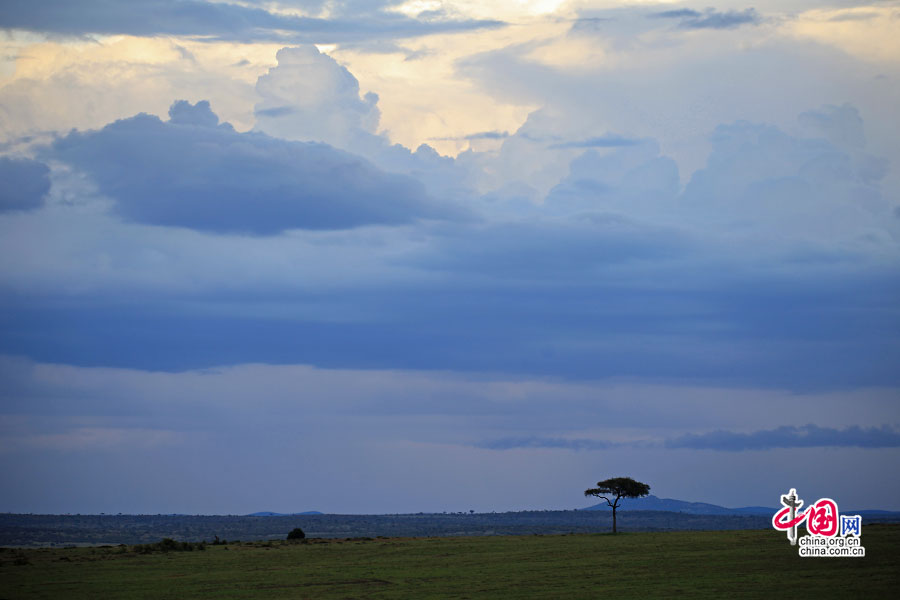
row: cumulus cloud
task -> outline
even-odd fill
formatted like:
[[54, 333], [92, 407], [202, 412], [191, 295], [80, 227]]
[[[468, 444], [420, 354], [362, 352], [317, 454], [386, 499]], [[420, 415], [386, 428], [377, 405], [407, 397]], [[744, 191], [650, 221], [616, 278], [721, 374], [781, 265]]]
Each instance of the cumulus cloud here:
[[175, 226], [222, 233], [274, 234], [291, 228], [314, 229], [344, 229], [370, 224], [406, 224], [418, 218], [447, 218], [453, 212], [429, 202], [421, 183], [403, 176], [385, 174], [362, 159], [325, 145], [283, 141], [258, 133], [236, 133], [229, 124], [221, 124], [206, 102], [176, 102], [171, 108], [169, 122], [144, 114], [110, 124], [98, 131], [73, 132], [55, 142], [45, 154], [88, 173], [102, 193], [115, 200], [115, 213], [128, 220], [144, 224]]
[[183, 125], [216, 128], [219, 124], [219, 117], [212, 111], [208, 101], [200, 101], [193, 105], [184, 100], [174, 101], [169, 110], [169, 123], [176, 125]]
[[862, 148], [866, 145], [866, 141], [862, 119], [857, 108], [849, 104], [845, 104], [841, 106], [827, 105], [820, 108], [803, 112], [798, 117], [799, 122], [811, 133], [825, 138], [831, 143], [841, 147]]
[[377, 94], [369, 92], [361, 96], [358, 80], [348, 69], [312, 45], [280, 49], [276, 56], [278, 64], [257, 80], [256, 90], [262, 100], [255, 105], [256, 129], [272, 136], [291, 140], [320, 141], [365, 157], [384, 170], [416, 176], [433, 193], [439, 197], [457, 202], [471, 195], [464, 165], [440, 154], [425, 143], [414, 151], [389, 141], [387, 136], [378, 132], [380, 114]]
[[[410, 37], [434, 33], [460, 31], [501, 26], [501, 22], [491, 20], [417, 19], [379, 9], [389, 4], [379, 2], [360, 14], [351, 10], [358, 7], [355, 2], [337, 3], [336, 18], [302, 16], [273, 12], [262, 8], [233, 3], [192, 0], [134, 0], [126, 4], [101, 0], [74, 3], [64, 0], [48, 0], [37, 4], [26, 0], [9, 0], [0, 14], [0, 27], [69, 35], [98, 34], [125, 34], [143, 36], [175, 35], [196, 37], [213, 41], [227, 40], [248, 41], [260, 40], [303, 41], [322, 43], [389, 37]], [[308, 10], [321, 10], [321, 2], [302, 7]]]
[[320, 52], [314, 45], [280, 49], [276, 56], [278, 64], [257, 80], [256, 89], [262, 100], [255, 106], [256, 128], [271, 135], [294, 140], [322, 141], [345, 149], [360, 145], [372, 146], [380, 116], [377, 106], [378, 96], [370, 92], [361, 98], [358, 80], [348, 71], [329, 56]]
[[671, 448], [709, 449], [731, 451], [764, 450], [780, 448], [837, 447], [882, 448], [893, 448], [900, 447], [900, 430], [888, 425], [877, 427], [867, 427], [851, 426], [841, 429], [808, 424], [804, 426], [786, 426], [749, 433], [739, 433], [721, 430], [703, 434], [689, 434], [667, 441], [666, 445]]
[[616, 151], [603, 153], [591, 149], [570, 162], [568, 175], [550, 191], [544, 202], [544, 209], [556, 215], [588, 210], [614, 211], [623, 214], [648, 216], [656, 212], [671, 211], [680, 187], [678, 167], [672, 159], [661, 155], [658, 144], [654, 140], [632, 141], [611, 147]]
[[749, 224], [772, 232], [789, 229], [792, 234], [824, 241], [868, 239], [878, 245], [893, 245], [890, 235], [885, 229], [884, 220], [891, 207], [881, 190], [880, 182], [889, 170], [885, 160], [864, 153], [865, 140], [859, 115], [855, 108], [846, 105], [805, 112], [799, 116], [800, 124], [813, 134], [809, 137], [792, 135], [772, 125], [741, 121], [718, 126], [712, 136], [712, 151], [704, 168], [695, 172], [680, 199], [681, 205], [697, 219], [712, 218], [741, 228]]
[[44, 202], [51, 185], [49, 176], [50, 170], [44, 163], [31, 159], [0, 156], [0, 179], [3, 183], [0, 187], [0, 213], [12, 211], [25, 211], [40, 208]]

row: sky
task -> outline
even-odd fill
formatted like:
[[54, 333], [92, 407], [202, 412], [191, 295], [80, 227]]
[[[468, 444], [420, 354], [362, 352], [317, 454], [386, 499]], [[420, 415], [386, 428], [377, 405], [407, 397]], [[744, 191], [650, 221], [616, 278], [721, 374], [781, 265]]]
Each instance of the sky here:
[[134, 0], [3, 0], [0, 4], [0, 475], [0, 512], [245, 514], [256, 511], [362, 513], [570, 509], [594, 505], [582, 492], [606, 477], [629, 476], [647, 483], [656, 496], [733, 506], [774, 506], [791, 487], [809, 501], [829, 496], [845, 509], [899, 509], [900, 397], [900, 1], [633, 2], [577, 0]]

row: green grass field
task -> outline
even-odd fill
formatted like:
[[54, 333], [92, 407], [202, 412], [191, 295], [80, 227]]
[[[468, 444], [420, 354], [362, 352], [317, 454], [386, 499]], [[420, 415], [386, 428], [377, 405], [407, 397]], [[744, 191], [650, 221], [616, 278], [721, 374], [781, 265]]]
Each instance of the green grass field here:
[[443, 538], [394, 538], [355, 540], [313, 540], [303, 544], [280, 542], [209, 546], [203, 551], [139, 554], [127, 548], [5, 549], [0, 553], [0, 599], [38, 598], [178, 598], [594, 598], [611, 593], [619, 597], [762, 598], [893, 598], [900, 587], [900, 526], [873, 525], [863, 530], [864, 558], [800, 558], [783, 535], [773, 530], [751, 531], [682, 532]]

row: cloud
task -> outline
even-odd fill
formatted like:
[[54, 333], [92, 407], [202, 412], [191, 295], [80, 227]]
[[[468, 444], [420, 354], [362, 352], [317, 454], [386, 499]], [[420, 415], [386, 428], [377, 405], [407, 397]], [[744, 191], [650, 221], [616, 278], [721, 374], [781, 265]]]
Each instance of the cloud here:
[[[759, 453], [666, 448], [665, 441], [708, 432], [766, 432], [786, 423], [865, 432], [895, 422], [900, 344], [896, 336], [900, 293], [897, 204], [896, 64], [890, 18], [818, 23], [812, 43], [793, 28], [811, 18], [783, 19], [774, 27], [737, 26], [747, 11], [685, 12], [655, 19], [633, 6], [580, 21], [544, 16], [503, 31], [405, 42], [391, 38], [415, 18], [386, 16], [379, 3], [310, 3], [241, 2], [239, 9], [278, 6], [277, 24], [227, 27], [213, 19], [180, 25], [208, 39], [118, 37], [31, 44], [48, 37], [13, 32], [7, 54], [20, 53], [0, 99], [3, 131], [98, 129], [66, 135], [37, 157], [51, 168], [52, 185], [41, 209], [0, 214], [0, 350], [57, 365], [9, 364], [1, 374], [2, 411], [4, 504], [34, 510], [71, 501], [53, 492], [65, 487], [93, 512], [118, 499], [154, 510], [237, 510], [264, 495], [277, 503], [314, 502], [322, 510], [388, 510], [450, 508], [477, 496], [489, 510], [517, 503], [571, 506], [602, 464], [614, 464], [671, 495], [715, 493], [735, 504], [769, 502], [787, 487], [833, 484], [896, 501], [898, 481], [883, 478], [883, 465], [897, 463], [898, 447], [841, 446], [823, 473], [820, 445]], [[232, 39], [339, 38], [329, 57], [309, 47], [284, 50], [273, 69], [274, 44], [209, 43], [230, 35]], [[217, 495], [216, 467], [226, 461], [246, 486], [233, 495]], [[729, 489], [699, 489], [685, 473], [708, 473], [710, 481], [745, 475]], [[285, 11], [295, 9], [326, 31], [290, 33]], [[452, 159], [418, 143], [432, 136], [461, 138], [438, 147], [466, 151]], [[453, 221], [430, 197], [471, 209], [479, 218]], [[863, 42], [884, 60], [874, 63], [838, 49]], [[396, 47], [429, 54], [421, 62], [372, 52]], [[36, 373], [51, 383], [39, 390], [20, 380]], [[162, 21], [147, 30], [167, 30], [166, 3], [157, 3]], [[131, 432], [154, 449], [128, 447]], [[30, 155], [35, 143], [6, 147]], [[111, 11], [144, 9], [140, 1]]]
[[792, 235], [821, 241], [838, 240], [855, 243], [864, 238], [876, 244], [893, 245], [883, 220], [892, 207], [881, 188], [881, 181], [889, 171], [886, 160], [866, 154], [862, 122], [856, 109], [847, 104], [839, 108], [832, 106], [802, 113], [798, 120], [812, 136], [795, 136], [771, 125], [742, 121], [718, 126], [712, 136], [712, 149], [705, 167], [694, 173], [679, 201], [680, 205], [699, 219], [710, 218], [731, 227], [743, 227], [751, 224], [760, 229], [789, 231]]
[[[15, 74], [0, 87], [0, 138], [10, 139], [30, 135], [45, 136], [52, 132], [100, 128], [114, 120], [145, 112], [164, 117], [173, 99], [184, 98], [192, 100], [212, 99], [218, 115], [242, 131], [253, 125], [252, 105], [257, 100], [252, 81], [269, 63], [276, 48], [271, 45], [210, 44], [177, 40], [190, 48], [195, 60], [186, 60], [181, 45], [171, 38], [140, 38], [128, 36], [108, 36], [95, 41], [54, 39], [39, 43], [19, 43]], [[243, 57], [249, 58], [248, 67], [238, 67], [233, 64]], [[12, 36], [29, 40], [36, 37], [19, 33]]]
[[449, 157], [443, 157], [424, 143], [414, 152], [398, 144], [392, 144], [386, 135], [378, 133], [379, 120], [378, 95], [372, 92], [361, 95], [359, 82], [348, 69], [312, 45], [280, 49], [276, 56], [278, 64], [257, 80], [256, 89], [261, 101], [255, 105], [256, 129], [275, 137], [291, 140], [320, 141], [364, 157], [385, 171], [412, 175], [424, 183], [428, 190], [439, 198], [458, 203], [470, 196], [465, 168]]
[[650, 438], [638, 440], [612, 442], [604, 440], [577, 438], [557, 438], [536, 436], [501, 438], [480, 443], [477, 447], [494, 450], [504, 450], [528, 448], [561, 449], [580, 451], [601, 451], [616, 448], [643, 448], [662, 447], [674, 449], [715, 450], [732, 452], [766, 450], [781, 448], [820, 448], [825, 447], [900, 448], [900, 430], [888, 425], [873, 427], [848, 426], [842, 429], [809, 424], [804, 426], [782, 426], [774, 429], [745, 433], [720, 430], [702, 434], [689, 433], [673, 438], [662, 440]]
[[12, 211], [26, 211], [40, 208], [44, 202], [51, 185], [49, 176], [50, 170], [44, 163], [30, 159], [0, 156], [0, 179], [3, 183], [0, 187], [0, 213]]
[[500, 280], [549, 281], [569, 281], [580, 276], [598, 275], [611, 266], [677, 256], [689, 251], [691, 243], [676, 231], [653, 227], [613, 214], [600, 212], [562, 221], [536, 219], [469, 227], [466, 232], [452, 233], [438, 240], [429, 252], [420, 254], [414, 263], [429, 269], [487, 276]]
[[866, 142], [862, 119], [857, 108], [849, 104], [845, 104], [841, 106], [826, 105], [818, 109], [803, 112], [798, 117], [799, 123], [813, 133], [820, 135], [838, 147], [863, 148]]
[[652, 139], [609, 147], [614, 150], [602, 153], [596, 150], [590, 150], [573, 159], [569, 166], [569, 174], [548, 192], [542, 208], [554, 214], [569, 214], [580, 211], [591, 210], [614, 211], [620, 214], [648, 216], [672, 210], [680, 188], [678, 167], [672, 159], [661, 155], [658, 144]]
[[181, 100], [171, 106], [169, 122], [144, 114], [112, 123], [98, 131], [73, 132], [53, 143], [46, 156], [68, 163], [88, 174], [103, 193], [115, 200], [115, 213], [127, 220], [152, 225], [175, 226], [220, 233], [276, 234], [287, 229], [343, 229], [372, 224], [402, 224], [421, 218], [446, 218], [453, 213], [429, 201], [421, 184], [404, 176], [385, 174], [360, 158], [323, 145], [283, 141], [258, 133], [237, 133], [227, 124], [220, 124], [206, 101], [191, 105]]
[[[731, 30], [728, 35], [687, 35], [664, 19], [649, 19], [647, 9], [631, 7], [597, 13], [614, 19], [602, 36], [557, 35], [542, 41], [509, 45], [470, 56], [457, 62], [460, 73], [472, 79], [501, 102], [535, 105], [559, 113], [557, 129], [564, 132], [564, 141], [582, 139], [597, 132], [614, 131], [630, 137], [656, 139], [686, 177], [699, 167], [709, 151], [707, 136], [716, 125], [741, 120], [771, 123], [789, 129], [799, 112], [824, 103], [847, 102], [860, 108], [877, 129], [869, 129], [870, 145], [895, 163], [896, 153], [889, 141], [897, 137], [895, 122], [876, 98], [892, 97], [891, 80], [875, 80], [882, 72], [887, 77], [896, 70], [892, 64], [866, 64], [834, 46], [842, 44], [842, 30], [815, 37], [821, 44], [810, 44], [794, 35], [788, 19], [775, 28], [746, 26]], [[870, 46], [883, 49], [894, 37], [873, 36]], [[587, 53], [596, 59], [583, 60]], [[557, 54], [560, 60], [546, 60]]]
[[832, 22], [860, 21], [864, 21], [881, 18], [882, 14], [881, 12], [860, 10], [857, 10], [853, 12], [849, 11], [841, 12], [827, 19]]
[[[0, 14], [0, 27], [78, 36], [86, 34], [123, 34], [141, 36], [189, 36], [208, 41], [232, 40], [237, 41], [269, 40], [273, 41], [323, 43], [392, 37], [411, 37], [429, 34], [498, 27], [504, 24], [494, 20], [414, 19], [398, 13], [379, 10], [388, 3], [375, 3], [376, 9], [353, 13], [349, 11], [334, 10], [339, 16], [335, 18], [296, 16], [238, 4], [197, 0], [135, 0], [125, 3], [91, 0], [75, 3], [64, 0], [47, 0], [37, 4], [28, 0], [8, 0]], [[344, 3], [351, 9], [357, 3]]]
[[[805, 395], [764, 388], [724, 388], [602, 380], [570, 382], [532, 376], [519, 377], [429, 371], [317, 368], [306, 365], [247, 364], [173, 372], [48, 364], [0, 356], [0, 467], [8, 483], [0, 493], [5, 510], [53, 512], [195, 512], [229, 514], [254, 512], [261, 496], [287, 512], [305, 508], [354, 513], [443, 510], [466, 507], [483, 510], [575, 508], [583, 489], [610, 465], [650, 482], [665, 496], [730, 505], [759, 504], [783, 491], [782, 482], [808, 490], [838, 485], [858, 490], [867, 507], [896, 502], [898, 481], [883, 476], [884, 465], [897, 461], [897, 447], [846, 448], [830, 456], [829, 469], [821, 469], [822, 451], [812, 447], [770, 452], [714, 452], [629, 441], [676, 438], [687, 431], [766, 427], [775, 412], [790, 423], [816, 412], [820, 428], [847, 427], [840, 423], [859, 423], [864, 431], [895, 418], [896, 389], [864, 389]], [[702, 488], [687, 473], [701, 473], [716, 482], [737, 472], [746, 474], [730, 486]], [[249, 483], [226, 495], [216, 484], [225, 462], [231, 475]], [[362, 498], [350, 492], [362, 485], [371, 492]], [[59, 484], [71, 489], [71, 495], [51, 493]]]
[[498, 131], [488, 131], [478, 132], [461, 136], [438, 137], [430, 138], [432, 140], [437, 141], [474, 140], [499, 140], [507, 138], [510, 134], [505, 131]]
[[[15, 335], [2, 336], [1, 350], [51, 361], [171, 369], [260, 361], [276, 363], [303, 362], [326, 367], [436, 369], [534, 374], [579, 379], [598, 377], [692, 377], [700, 380], [803, 388], [896, 383], [897, 341], [882, 333], [896, 324], [897, 274], [894, 205], [885, 201], [860, 149], [840, 147], [819, 136], [807, 139], [766, 124], [732, 123], [718, 130], [707, 167], [694, 176], [681, 196], [678, 167], [653, 140], [612, 148], [551, 150], [522, 136], [541, 136], [556, 123], [544, 111], [504, 141], [499, 153], [468, 152], [454, 160], [417, 150], [415, 159], [488, 171], [499, 154], [510, 167], [503, 177], [525, 189], [545, 156], [559, 161], [564, 174], [543, 201], [514, 203], [502, 194], [452, 200], [479, 215], [471, 221], [427, 220], [436, 204], [424, 201], [394, 222], [377, 213], [363, 222], [390, 226], [358, 230], [323, 229], [265, 186], [286, 178], [290, 194], [309, 193], [307, 178], [328, 186], [332, 179], [305, 165], [316, 156], [320, 167], [336, 160], [362, 161], [321, 145], [280, 141], [258, 133], [239, 134], [218, 123], [205, 103], [174, 105], [169, 123], [147, 116], [122, 121], [100, 131], [66, 136], [49, 154], [91, 176], [130, 223], [119, 222], [90, 208], [53, 201], [44, 211], [0, 220], [2, 270], [10, 305], [2, 321]], [[354, 198], [340, 196], [342, 225], [382, 189], [355, 176], [353, 186], [372, 185]], [[257, 234], [295, 227], [307, 229], [265, 239], [221, 239], [201, 232], [243, 231]], [[257, 202], [271, 199], [280, 216], [257, 213]], [[171, 213], [166, 197], [184, 198], [186, 213]], [[815, 109], [829, 119], [851, 118], [852, 112]], [[59, 289], [76, 290], [82, 301], [58, 300]], [[61, 195], [68, 185], [60, 168], [53, 192]], [[423, 169], [416, 177], [434, 186], [435, 175]], [[142, 225], [176, 224], [196, 231]], [[14, 261], [26, 246], [29, 262]]]
[[[856, 6], [845, 2], [827, 6], [804, 7], [803, 11], [793, 15], [785, 25], [793, 34], [839, 48], [843, 51], [860, 59], [859, 66], [864, 68], [867, 63], [879, 63], [879, 70], [885, 69], [892, 73], [896, 73], [897, 57], [900, 50], [900, 41], [895, 34], [898, 11], [896, 3], [890, 2], [861, 2]], [[845, 99], [846, 95], [834, 99]]]
[[375, 136], [380, 116], [377, 106], [378, 96], [371, 92], [361, 98], [358, 80], [346, 69], [329, 56], [320, 52], [314, 45], [280, 49], [276, 55], [278, 64], [257, 80], [256, 91], [262, 99], [255, 107], [256, 128], [271, 135], [287, 139], [320, 141], [346, 149], [363, 145], [367, 147], [377, 143]]
[[845, 447], [874, 448], [893, 448], [900, 447], [900, 431], [891, 426], [871, 427], [850, 426], [842, 429], [818, 426], [810, 424], [803, 426], [784, 426], [769, 430], [763, 430], [750, 433], [738, 433], [720, 430], [704, 434], [689, 434], [667, 441], [665, 446], [673, 448], [708, 449], [730, 451], [765, 450], [776, 448]]
[[676, 9], [674, 10], [662, 11], [651, 14], [650, 16], [656, 18], [697, 18], [701, 16], [701, 12], [691, 9]]
[[573, 149], [596, 148], [610, 148], [634, 145], [640, 143], [640, 140], [632, 139], [617, 135], [609, 134], [604, 136], [591, 137], [586, 139], [563, 142], [551, 145], [550, 148], [555, 149]]
[[680, 19], [679, 27], [685, 29], [731, 29], [750, 24], [755, 25], [762, 22], [762, 18], [753, 7], [742, 11], [730, 10], [721, 12], [711, 8], [701, 12], [689, 9], [681, 9], [658, 12], [649, 16], [656, 18]]
[[598, 440], [584, 439], [550, 438], [533, 436], [521, 438], [505, 438], [481, 443], [478, 447], [494, 450], [503, 450], [529, 448], [552, 449], [565, 449], [578, 451], [585, 450], [604, 450], [624, 444]]
[[216, 128], [219, 124], [218, 116], [212, 112], [210, 105], [208, 101], [200, 101], [192, 106], [188, 101], [180, 100], [173, 103], [169, 110], [169, 123], [176, 125], [184, 125], [211, 128]]

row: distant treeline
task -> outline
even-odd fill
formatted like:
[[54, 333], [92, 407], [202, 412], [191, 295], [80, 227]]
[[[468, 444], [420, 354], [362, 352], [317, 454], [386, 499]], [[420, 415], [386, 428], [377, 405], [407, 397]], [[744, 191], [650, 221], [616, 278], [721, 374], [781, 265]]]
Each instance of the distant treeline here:
[[[311, 538], [463, 536], [551, 534], [607, 532], [611, 529], [611, 513], [602, 511], [525, 511], [500, 513], [429, 513], [394, 515], [308, 515], [261, 517], [238, 516], [60, 515], [0, 514], [0, 546], [23, 546], [127, 544], [149, 544], [167, 538], [181, 542], [213, 541], [217, 537], [224, 539], [259, 540], [284, 539], [292, 529], [299, 527]], [[655, 511], [622, 511], [618, 518], [620, 531], [701, 530], [765, 529], [771, 527], [771, 517], [762, 516], [700, 515]], [[864, 518], [863, 524], [875, 522], [898, 522], [897, 516]]]

